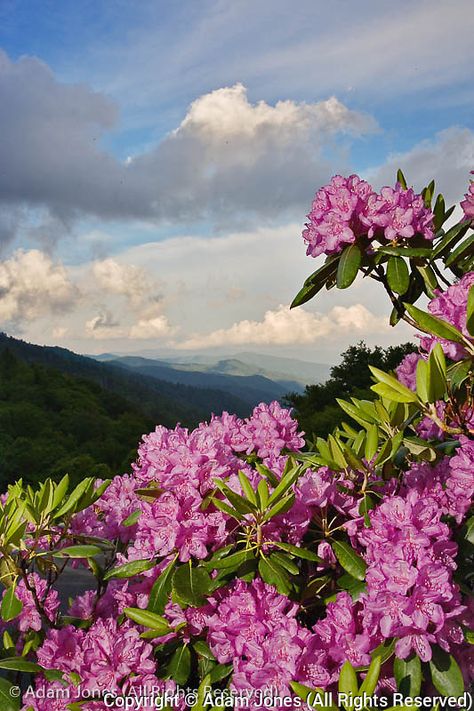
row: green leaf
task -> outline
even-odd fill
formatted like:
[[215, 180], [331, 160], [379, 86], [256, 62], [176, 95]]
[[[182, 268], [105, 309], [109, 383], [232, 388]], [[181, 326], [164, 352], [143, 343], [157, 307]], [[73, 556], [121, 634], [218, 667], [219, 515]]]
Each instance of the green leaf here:
[[296, 565], [288, 554], [284, 553], [273, 552], [271, 555], [271, 559], [277, 563], [283, 568], [293, 575], [298, 575], [300, 571], [297, 565]]
[[290, 493], [276, 503], [268, 510], [263, 519], [265, 521], [267, 521], [279, 514], [285, 513], [291, 509], [294, 503], [295, 499], [295, 493]]
[[162, 614], [168, 601], [172, 586], [172, 577], [176, 561], [176, 556], [161, 573], [154, 583], [150, 593], [147, 609], [157, 614]]
[[442, 194], [438, 194], [433, 211], [434, 213], [434, 228], [436, 232], [441, 228], [445, 220], [445, 202], [444, 198]]
[[408, 186], [407, 187], [407, 182], [405, 177], [401, 169], [397, 169], [397, 181], [404, 190], [406, 190]]
[[337, 559], [341, 566], [351, 575], [359, 581], [365, 580], [366, 564], [362, 557], [358, 555], [348, 543], [341, 541], [333, 541], [331, 544], [332, 548]]
[[0, 668], [10, 670], [27, 672], [36, 673], [42, 671], [42, 667], [35, 663], [27, 660], [22, 657], [12, 657], [0, 659]]
[[390, 287], [396, 294], [403, 294], [408, 290], [409, 284], [409, 271], [406, 263], [402, 257], [396, 256], [390, 256], [387, 265], [387, 279]]
[[239, 471], [238, 474], [239, 479], [243, 492], [249, 501], [254, 504], [257, 504], [257, 499], [253, 488], [248, 478], [243, 471]]
[[161, 635], [165, 635], [172, 631], [168, 621], [163, 617], [155, 613], [148, 610], [143, 610], [139, 608], [128, 608], [124, 608], [124, 614], [138, 624], [155, 631]]
[[121, 525], [125, 527], [129, 527], [137, 523], [137, 522], [141, 515], [141, 510], [136, 510], [125, 519], [123, 520]]
[[416, 392], [418, 396], [423, 403], [430, 403], [432, 400], [430, 393], [429, 370], [427, 361], [421, 358], [418, 362], [416, 368]]
[[474, 235], [471, 235], [463, 242], [452, 252], [450, 254], [445, 263], [447, 267], [457, 263], [463, 259], [466, 256], [471, 254], [474, 243]]
[[211, 683], [218, 683], [229, 675], [233, 670], [233, 664], [217, 664], [211, 671], [209, 675]]
[[381, 397], [389, 400], [393, 402], [406, 403], [417, 402], [417, 398], [416, 394], [410, 391], [411, 394], [406, 393], [402, 393], [397, 389], [391, 387], [384, 383], [378, 383], [372, 386], [371, 385], [371, 390]]
[[64, 498], [66, 494], [67, 490], [69, 486], [69, 476], [67, 473], [56, 486], [55, 486], [52, 501], [51, 509], [53, 510], [59, 506]]
[[351, 701], [342, 702], [344, 707], [348, 711], [352, 711], [354, 704], [354, 699], [358, 694], [358, 685], [357, 676], [355, 670], [349, 661], [345, 661], [341, 669], [338, 684], [338, 690], [340, 694], [347, 694], [351, 700]]
[[271, 556], [263, 558], [260, 558], [258, 565], [258, 572], [265, 583], [275, 586], [280, 593], [287, 595], [291, 589], [289, 578], [287, 573]]
[[174, 574], [173, 579], [173, 587], [181, 601], [189, 605], [196, 607], [204, 604], [206, 595], [209, 591], [212, 582], [208, 572], [203, 568], [193, 568], [188, 563], [178, 568]]
[[417, 400], [416, 395], [407, 387], [398, 381], [397, 378], [373, 366], [369, 366], [370, 370], [378, 382], [388, 386], [392, 390], [397, 391], [402, 399], [395, 401], [400, 402], [416, 402]]
[[181, 686], [185, 684], [189, 677], [191, 669], [191, 654], [187, 644], [183, 644], [176, 649], [167, 667], [167, 676], [171, 677], [177, 684]]
[[419, 309], [411, 304], [404, 304], [405, 308], [415, 321], [421, 330], [427, 333], [436, 335], [444, 339], [454, 341], [460, 343], [464, 343], [465, 340], [462, 334], [453, 326], [447, 322]]
[[16, 589], [16, 584], [8, 588], [5, 593], [1, 603], [0, 612], [2, 618], [6, 623], [19, 615], [23, 608], [23, 603], [17, 597], [15, 593]]
[[208, 644], [202, 640], [198, 640], [192, 645], [197, 654], [209, 660], [215, 661], [215, 657], [211, 651]]
[[448, 255], [451, 251], [453, 245], [465, 235], [469, 228], [469, 223], [461, 222], [453, 226], [438, 243], [434, 249], [432, 255], [432, 259]]
[[452, 389], [457, 390], [465, 381], [469, 376], [473, 366], [472, 360], [468, 359], [454, 363], [447, 370], [447, 378]]
[[145, 571], [149, 570], [156, 565], [156, 560], [142, 559], [141, 560], [137, 560], [118, 566], [108, 571], [104, 576], [104, 580], [109, 580], [113, 578], [122, 579], [129, 578], [140, 574]]
[[422, 679], [421, 661], [417, 655], [413, 654], [406, 659], [395, 658], [394, 665], [394, 674], [397, 684], [397, 689], [406, 697], [414, 697], [420, 694]]
[[54, 517], [56, 519], [62, 517], [67, 513], [72, 512], [87, 489], [94, 483], [94, 479], [90, 477], [86, 478], [77, 485], [71, 493], [65, 503], [55, 512]]
[[361, 264], [362, 258], [362, 254], [360, 248], [355, 243], [345, 248], [342, 254], [338, 265], [336, 282], [338, 289], [344, 289], [349, 287], [354, 282]]
[[269, 490], [268, 485], [266, 479], [261, 479], [258, 485], [257, 490], [258, 499], [260, 511], [264, 511], [268, 503], [269, 497]]
[[398, 256], [405, 257], [412, 257], [417, 258], [430, 257], [432, 254], [432, 247], [423, 247], [419, 248], [413, 247], [407, 247], [383, 246], [378, 248], [377, 252], [379, 253]]
[[218, 569], [237, 568], [244, 562], [254, 557], [252, 552], [244, 549], [236, 552], [228, 556], [224, 557], [219, 560], [215, 561], [210, 565], [205, 567], [213, 569]]
[[212, 496], [212, 502], [216, 508], [230, 516], [240, 521], [243, 517], [243, 515], [230, 506], [225, 502]]
[[328, 258], [324, 264], [306, 279], [304, 285], [293, 300], [290, 307], [291, 309], [305, 303], [315, 296], [337, 272], [340, 255], [335, 255]]
[[432, 299], [434, 296], [434, 290], [439, 288], [438, 280], [432, 268], [428, 265], [418, 265], [417, 263], [416, 268], [422, 277], [425, 285], [425, 291]]
[[0, 677], [0, 708], [4, 711], [19, 711], [20, 707], [21, 698], [20, 694], [16, 697], [14, 693], [12, 695], [12, 688], [15, 688], [15, 693], [18, 688], [2, 677]]
[[292, 472], [289, 472], [283, 476], [279, 483], [273, 491], [268, 501], [268, 505], [271, 506], [279, 500], [293, 485], [299, 477], [300, 473], [300, 467], [296, 467]]
[[469, 288], [467, 303], [467, 307], [466, 326], [468, 331], [471, 336], [474, 336], [474, 285]]
[[436, 646], [432, 646], [433, 654], [432, 659], [429, 664], [430, 666], [431, 676], [433, 684], [440, 693], [448, 697], [458, 697], [462, 695], [465, 690], [463, 676], [459, 667], [453, 656]]
[[323, 562], [321, 558], [313, 552], [306, 549], [291, 544], [279, 542], [275, 541], [274, 543], [277, 547], [286, 551], [300, 558], [316, 562], [321, 563]]
[[52, 555], [56, 557], [67, 557], [76, 559], [79, 558], [86, 558], [94, 556], [102, 553], [102, 549], [97, 546], [91, 545], [74, 545], [53, 551], [52, 550]]
[[362, 683], [360, 688], [359, 693], [362, 697], [365, 693], [367, 696], [371, 696], [374, 694], [378, 681], [380, 674], [381, 665], [382, 661], [381, 656], [375, 656], [372, 660], [366, 675]]
[[368, 428], [365, 443], [365, 449], [364, 451], [366, 460], [369, 462], [373, 459], [377, 451], [379, 442], [379, 431], [377, 425], [373, 424]]
[[221, 480], [217, 479], [215, 481], [216, 485], [225, 496], [231, 504], [240, 514], [255, 513], [257, 507], [250, 501], [249, 501], [235, 492]]
[[360, 594], [366, 590], [366, 585], [365, 581], [358, 580], [348, 573], [344, 573], [337, 581], [340, 588], [347, 591], [351, 596], [353, 600], [357, 600]]

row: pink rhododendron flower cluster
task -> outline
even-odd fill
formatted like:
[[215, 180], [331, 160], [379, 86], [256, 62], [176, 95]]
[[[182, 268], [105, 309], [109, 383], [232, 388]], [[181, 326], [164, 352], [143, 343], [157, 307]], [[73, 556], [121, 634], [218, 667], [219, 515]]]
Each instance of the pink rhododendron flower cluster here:
[[[471, 180], [470, 185], [468, 191], [465, 195], [465, 199], [460, 203], [461, 208], [463, 209], [465, 218], [470, 220], [474, 219], [474, 180]], [[470, 172], [474, 174], [474, 170]]]
[[399, 183], [395, 188], [385, 187], [377, 194], [366, 181], [360, 179], [357, 175], [352, 175], [347, 178], [336, 176], [316, 193], [303, 236], [308, 245], [306, 254], [316, 257], [323, 253], [327, 255], [340, 253], [344, 247], [363, 235], [367, 235], [369, 240], [376, 239], [383, 242], [395, 242], [401, 239], [409, 239], [418, 234], [428, 240], [433, 240], [432, 220], [434, 215], [424, 204], [422, 196], [414, 193], [413, 189], [403, 189]]
[[[36, 573], [31, 573], [28, 577], [28, 584], [32, 591], [28, 589], [23, 578], [18, 582], [15, 594], [22, 604], [22, 609], [17, 619], [18, 629], [23, 632], [30, 630], [39, 631], [42, 627], [41, 615], [34, 600], [34, 592], [40, 603], [45, 615], [50, 622], [54, 622], [60, 603], [58, 594], [56, 590], [52, 588], [48, 589], [47, 582]], [[2, 597], [8, 592], [4, 590]]]
[[220, 663], [233, 663], [234, 671], [232, 678], [232, 685], [235, 690], [256, 689], [273, 689], [283, 695], [287, 694], [288, 684], [296, 676], [298, 665], [310, 637], [311, 633], [297, 622], [296, 617], [298, 606], [283, 595], [277, 593], [274, 588], [257, 579], [249, 584], [237, 579], [230, 589], [222, 592], [211, 599], [207, 613], [207, 640], [211, 649]]
[[361, 596], [364, 606], [364, 623], [367, 629], [377, 631], [385, 638], [397, 638], [395, 650], [397, 657], [406, 658], [413, 650], [424, 661], [431, 659], [432, 652], [431, 645], [436, 642], [451, 652], [451, 643], [457, 644], [462, 637], [459, 619], [464, 611], [458, 586], [453, 581], [454, 560], [458, 548], [451, 538], [451, 530], [447, 524], [441, 521], [442, 512], [436, 499], [419, 493], [416, 489], [409, 489], [405, 496], [392, 496], [383, 501], [370, 515], [371, 526], [360, 530], [359, 540], [365, 547], [364, 557], [368, 565], [366, 576], [367, 584], [367, 593]]
[[[103, 693], [127, 695], [132, 679], [134, 684], [150, 688], [164, 688], [166, 684], [155, 676], [156, 664], [153, 658], [153, 648], [151, 644], [141, 639], [139, 629], [128, 622], [119, 626], [115, 619], [98, 619], [87, 631], [70, 626], [57, 630], [51, 629], [37, 653], [38, 663], [46, 669], [57, 669], [64, 672], [65, 678], [69, 679], [68, 694], [59, 695], [57, 711], [65, 711], [69, 702], [82, 700], [70, 674], [79, 675], [81, 679], [81, 694], [86, 698], [99, 699], [81, 706], [86, 710], [101, 711], [108, 706], [100, 700]], [[47, 690], [55, 686], [57, 682], [48, 682], [38, 677], [36, 687], [37, 694], [31, 699], [25, 695], [24, 702], [31, 705], [35, 711], [49, 711], [52, 707], [48, 705], [51, 701], [47, 696]]]

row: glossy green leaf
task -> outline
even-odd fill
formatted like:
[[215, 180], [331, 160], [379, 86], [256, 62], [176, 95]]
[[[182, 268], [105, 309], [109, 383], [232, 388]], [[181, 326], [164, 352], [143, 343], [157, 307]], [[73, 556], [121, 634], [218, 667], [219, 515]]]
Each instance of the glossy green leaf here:
[[458, 697], [462, 695], [465, 690], [463, 676], [459, 667], [454, 657], [437, 646], [433, 646], [433, 655], [429, 664], [431, 673], [431, 677], [433, 684], [438, 691], [442, 694], [449, 697]]
[[327, 284], [328, 280], [335, 276], [336, 274], [340, 257], [339, 255], [334, 255], [336, 256], [329, 257], [323, 265], [306, 279], [304, 284], [292, 302], [290, 308], [294, 308], [303, 304], [310, 300], [312, 298]]
[[248, 500], [253, 504], [257, 504], [257, 500], [255, 492], [247, 476], [243, 471], [239, 471], [238, 476], [242, 489], [243, 493]]
[[137, 523], [141, 515], [141, 510], [136, 510], [125, 519], [123, 520], [121, 525], [125, 527], [130, 527]]
[[173, 579], [173, 589], [184, 603], [196, 607], [205, 603], [205, 598], [209, 591], [211, 586], [211, 579], [208, 572], [203, 568], [194, 568], [189, 564], [185, 564], [178, 568], [174, 574]]
[[460, 343], [464, 343], [464, 339], [461, 333], [453, 326], [447, 322], [419, 309], [411, 304], [404, 304], [406, 309], [410, 315], [415, 321], [421, 330], [430, 334], [436, 335], [443, 339], [450, 340]]
[[166, 605], [168, 601], [172, 586], [172, 577], [174, 572], [176, 561], [176, 556], [166, 567], [155, 581], [151, 590], [147, 608], [148, 610], [157, 614], [163, 614]]
[[0, 613], [3, 620], [7, 622], [18, 616], [22, 610], [24, 604], [16, 597], [16, 585], [11, 585], [6, 591], [1, 602]]
[[408, 188], [406, 179], [401, 169], [397, 169], [397, 181], [404, 190]]
[[359, 690], [359, 694], [363, 696], [365, 694], [370, 697], [374, 694], [377, 684], [379, 679], [382, 660], [380, 656], [375, 656], [372, 660], [366, 675], [361, 685]]
[[352, 711], [354, 704], [354, 699], [358, 694], [358, 685], [357, 676], [355, 670], [349, 661], [345, 661], [341, 669], [338, 684], [338, 688], [339, 694], [345, 694], [349, 696], [349, 698], [346, 702], [342, 701], [342, 704], [347, 711]]
[[332, 548], [337, 559], [341, 566], [351, 575], [355, 578], [361, 581], [365, 579], [366, 568], [366, 564], [362, 557], [356, 553], [348, 543], [341, 541], [333, 541], [331, 544]]
[[103, 552], [102, 549], [97, 546], [93, 545], [75, 545], [52, 551], [52, 555], [56, 557], [65, 557], [77, 559], [91, 557], [99, 554]]
[[387, 272], [386, 274], [388, 283], [393, 292], [402, 295], [408, 290], [409, 284], [409, 272], [408, 267], [404, 259], [398, 256], [391, 256], [388, 261], [387, 266]]
[[42, 671], [42, 667], [34, 662], [29, 661], [22, 657], [10, 657], [6, 658], [0, 659], [0, 668], [2, 669], [26, 672], [35, 673]]
[[138, 608], [128, 608], [124, 608], [124, 614], [138, 624], [155, 631], [161, 635], [167, 634], [172, 630], [167, 620], [163, 617], [151, 611]]
[[395, 658], [394, 665], [394, 673], [397, 684], [398, 691], [407, 697], [415, 697], [420, 693], [422, 680], [422, 676], [421, 661], [417, 655], [413, 654], [406, 659]]
[[120, 579], [126, 579], [140, 574], [145, 571], [149, 570], [156, 565], [156, 560], [142, 559], [141, 560], [137, 560], [118, 566], [108, 571], [104, 576], [104, 580], [108, 580], [113, 578]]
[[285, 570], [271, 557], [260, 558], [258, 565], [258, 572], [265, 583], [275, 586], [280, 593], [287, 595], [291, 589], [289, 578], [286, 570]]
[[215, 661], [215, 657], [211, 651], [208, 644], [203, 640], [197, 640], [193, 645], [193, 647], [197, 653], [205, 658], [210, 660]]
[[360, 248], [355, 243], [345, 248], [342, 254], [338, 265], [336, 281], [337, 287], [340, 289], [346, 289], [353, 283], [356, 277], [362, 261], [362, 254]]
[[389, 400], [393, 402], [406, 403], [417, 402], [417, 397], [415, 393], [408, 394], [402, 393], [397, 389], [397, 390], [391, 387], [384, 383], [378, 383], [372, 386], [371, 385], [371, 390], [381, 397]]
[[191, 669], [191, 655], [190, 650], [187, 644], [181, 644], [175, 651], [167, 667], [167, 676], [171, 677], [177, 684], [181, 686], [185, 684], [189, 677]]
[[[0, 677], [0, 708], [4, 711], [19, 711], [20, 707], [21, 697], [20, 693], [16, 697], [16, 691], [19, 687], [14, 685], [2, 677]], [[12, 687], [16, 690], [12, 694]]]
[[306, 548], [299, 547], [291, 544], [280, 542], [275, 541], [275, 545], [279, 548], [288, 552], [300, 558], [315, 562], [322, 563], [322, 559], [312, 551], [307, 550]]

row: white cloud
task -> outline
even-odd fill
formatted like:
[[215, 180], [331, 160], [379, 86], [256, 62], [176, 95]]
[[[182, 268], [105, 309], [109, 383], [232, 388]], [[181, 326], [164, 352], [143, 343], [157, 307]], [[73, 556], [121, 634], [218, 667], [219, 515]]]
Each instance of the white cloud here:
[[393, 184], [397, 169], [402, 169], [409, 183], [414, 185], [417, 189], [421, 189], [434, 178], [436, 182], [437, 190], [442, 191], [448, 203], [458, 201], [468, 188], [470, 173], [474, 165], [474, 132], [470, 129], [453, 126], [437, 134], [433, 140], [426, 140], [417, 144], [407, 152], [391, 154], [384, 164], [367, 172], [367, 177], [376, 187]]
[[[69, 231], [77, 218], [91, 215], [104, 220], [132, 220], [155, 224], [159, 222], [226, 219], [277, 218], [289, 210], [300, 209], [310, 198], [316, 185], [329, 177], [336, 164], [339, 168], [345, 163], [347, 144], [342, 150], [335, 146], [335, 137], [344, 134], [359, 136], [372, 131], [376, 125], [374, 119], [362, 112], [351, 110], [335, 97], [315, 103], [279, 101], [274, 105], [261, 101], [251, 103], [242, 84], [222, 88], [203, 95], [193, 101], [179, 126], [141, 154], [121, 162], [101, 145], [102, 139], [117, 121], [117, 108], [108, 98], [84, 85], [71, 85], [58, 81], [47, 65], [35, 58], [24, 57], [15, 62], [0, 50], [0, 101], [3, 109], [0, 118], [0, 162], [4, 169], [0, 173], [0, 238], [10, 239], [20, 224], [34, 238], [51, 242]], [[328, 145], [332, 145], [334, 161], [323, 154]]]
[[154, 317], [141, 319], [131, 327], [129, 334], [129, 339], [147, 340], [169, 338], [174, 333], [175, 329], [170, 324], [167, 318], [163, 315], [159, 315]]
[[92, 267], [93, 275], [99, 287], [110, 293], [124, 296], [129, 300], [132, 306], [136, 307], [141, 305], [145, 301], [155, 297], [154, 292], [156, 286], [150, 278], [149, 274], [144, 269], [131, 265], [122, 264], [113, 258], [109, 258], [104, 260], [95, 262]]
[[8, 259], [0, 263], [0, 321], [8, 322], [31, 321], [39, 317], [53, 313], [60, 313], [72, 308], [78, 297], [78, 290], [71, 281], [67, 272], [63, 265], [56, 263], [47, 255], [37, 250], [24, 251], [19, 249]]
[[233, 324], [230, 328], [220, 329], [205, 335], [195, 335], [183, 342], [175, 344], [178, 348], [195, 349], [214, 347], [225, 345], [296, 345], [317, 344], [319, 340], [336, 336], [342, 332], [351, 332], [355, 338], [360, 338], [361, 333], [366, 334], [388, 330], [386, 319], [374, 316], [363, 304], [356, 304], [349, 307], [335, 306], [325, 315], [312, 313], [302, 308], [290, 310], [288, 306], [281, 305], [275, 310], [267, 310], [262, 321], [244, 320]]

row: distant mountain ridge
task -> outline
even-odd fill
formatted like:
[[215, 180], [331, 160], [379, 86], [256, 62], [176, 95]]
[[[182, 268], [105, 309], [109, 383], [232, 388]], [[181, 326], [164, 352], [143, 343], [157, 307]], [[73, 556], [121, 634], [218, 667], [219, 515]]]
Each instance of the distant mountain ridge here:
[[100, 362], [92, 358], [77, 354], [65, 348], [35, 345], [0, 333], [0, 353], [8, 349], [17, 357], [29, 363], [37, 363], [76, 377], [92, 380], [102, 387], [124, 397], [157, 423], [172, 427], [178, 422], [191, 427], [204, 419], [208, 419], [213, 412], [219, 415], [224, 409], [242, 416], [247, 416], [251, 408], [247, 402], [228, 392], [212, 388], [194, 387], [183, 384], [177, 384], [139, 373], [114, 363]]
[[[258, 355], [247, 355], [247, 362], [238, 357], [220, 358], [205, 356], [159, 359], [153, 359], [135, 355], [119, 356], [112, 354], [96, 355], [97, 360], [126, 368], [138, 373], [170, 382], [200, 387], [215, 388], [230, 392], [253, 406], [261, 401], [268, 402], [275, 399], [279, 400], [290, 392], [303, 392], [305, 384], [323, 381], [329, 370], [329, 366], [308, 363], [270, 357], [270, 366], [280, 367], [280, 370], [270, 370], [257, 364]], [[300, 371], [298, 377], [292, 376], [296, 369]], [[301, 370], [308, 372], [309, 378], [301, 374]], [[285, 373], [282, 368], [282, 361], [286, 369]]]

